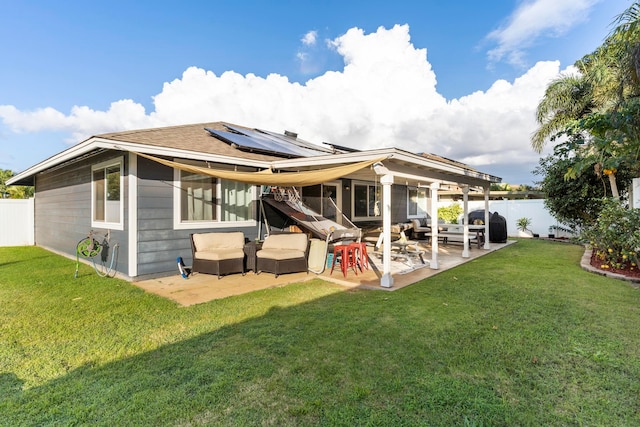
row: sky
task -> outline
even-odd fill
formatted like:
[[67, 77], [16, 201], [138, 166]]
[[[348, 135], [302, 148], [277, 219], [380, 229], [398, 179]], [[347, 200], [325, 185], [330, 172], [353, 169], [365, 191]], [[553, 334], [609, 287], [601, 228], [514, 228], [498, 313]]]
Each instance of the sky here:
[[574, 62], [598, 47], [613, 29], [615, 17], [633, 4], [630, 0], [461, 0], [452, 2], [439, 0], [340, 0], [150, 1], [0, 0], [0, 168], [20, 172], [96, 134], [182, 124], [221, 121], [278, 132], [293, 131], [306, 141], [331, 143], [362, 149], [393, 147], [417, 153], [427, 152], [458, 160], [511, 184], [534, 184], [541, 178], [533, 173], [541, 156], [552, 152], [549, 143], [541, 155], [531, 149], [530, 138], [536, 128], [535, 111], [549, 81], [571, 71]]

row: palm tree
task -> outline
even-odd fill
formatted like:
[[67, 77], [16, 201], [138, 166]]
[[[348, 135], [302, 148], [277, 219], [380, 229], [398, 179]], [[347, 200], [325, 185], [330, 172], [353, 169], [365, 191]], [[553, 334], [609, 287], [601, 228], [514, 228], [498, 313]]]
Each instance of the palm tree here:
[[540, 126], [533, 134], [531, 142], [532, 146], [537, 152], [541, 152], [548, 140], [553, 139], [560, 133], [567, 130], [581, 118], [590, 113], [595, 107], [591, 82], [583, 75], [569, 75], [559, 77], [550, 83], [546, 90], [543, 98], [536, 109], [536, 119]]
[[[640, 132], [635, 115], [640, 97], [640, 2], [636, 2], [616, 18], [617, 26], [598, 49], [575, 63], [580, 73], [576, 76], [563, 76], [553, 81], [548, 87], [537, 109], [537, 119], [539, 127], [532, 136], [531, 144], [536, 151], [541, 152], [548, 140], [554, 140], [558, 135], [563, 134], [584, 145], [578, 149], [595, 161], [595, 173], [600, 177], [608, 176], [613, 196], [618, 198], [616, 179], [616, 166], [625, 161], [637, 162], [640, 151]], [[573, 170], [567, 171], [567, 178], [575, 177], [583, 170]]]

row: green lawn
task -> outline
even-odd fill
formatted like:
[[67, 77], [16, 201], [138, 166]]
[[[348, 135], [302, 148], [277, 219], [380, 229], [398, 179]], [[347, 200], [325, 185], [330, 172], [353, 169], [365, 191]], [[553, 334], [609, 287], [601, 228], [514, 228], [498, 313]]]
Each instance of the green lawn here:
[[121, 280], [98, 278], [89, 266], [82, 266], [79, 278], [74, 280], [75, 262], [37, 248], [0, 248], [0, 426], [37, 425], [274, 425], [412, 426], [417, 425], [521, 426], [540, 425], [640, 425], [640, 294], [628, 284], [580, 270], [581, 246], [525, 239], [513, 245], [396, 292], [346, 290], [318, 280], [183, 308]]

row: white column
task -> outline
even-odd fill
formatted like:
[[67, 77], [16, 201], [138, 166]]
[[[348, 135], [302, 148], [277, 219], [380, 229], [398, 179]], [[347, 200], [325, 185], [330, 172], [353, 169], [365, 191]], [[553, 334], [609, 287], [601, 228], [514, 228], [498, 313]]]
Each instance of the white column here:
[[469, 258], [470, 254], [469, 253], [469, 235], [468, 212], [468, 197], [469, 187], [465, 185], [462, 189], [463, 193], [463, 245], [462, 258]]
[[431, 234], [432, 258], [430, 262], [430, 269], [439, 269], [438, 260], [438, 195], [439, 183], [433, 183], [430, 185], [431, 199], [431, 214], [430, 212], [431, 220]]
[[138, 156], [133, 153], [129, 153], [128, 160], [129, 158], [128, 173], [128, 191], [126, 195], [128, 203], [128, 217], [126, 222], [126, 226], [128, 231], [127, 239], [128, 261], [128, 276], [132, 278], [138, 276], [138, 241], [137, 237], [138, 231], [138, 177]]
[[485, 235], [484, 249], [490, 249], [489, 228], [489, 199], [490, 187], [486, 186], [488, 187], [484, 187], [484, 198], [485, 204], [484, 208], [485, 218], [484, 222], [485, 228], [484, 237]]
[[379, 284], [383, 287], [389, 288], [393, 286], [393, 278], [391, 275], [391, 185], [393, 184], [394, 178], [391, 174], [381, 176], [380, 182], [382, 185], [382, 203], [383, 207], [382, 211], [383, 221], [383, 273]]

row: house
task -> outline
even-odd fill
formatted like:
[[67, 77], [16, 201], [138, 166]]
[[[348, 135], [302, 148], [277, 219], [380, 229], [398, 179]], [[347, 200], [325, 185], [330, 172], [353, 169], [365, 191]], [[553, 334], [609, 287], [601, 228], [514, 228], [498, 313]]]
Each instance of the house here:
[[[311, 144], [290, 131], [282, 134], [219, 122], [215, 122], [110, 133], [94, 136], [31, 167], [10, 179], [8, 184], [35, 186], [35, 240], [37, 245], [75, 258], [77, 243], [92, 230], [109, 231], [111, 240], [119, 245], [117, 272], [132, 280], [175, 274], [176, 255], [190, 258], [189, 234], [195, 232], [240, 230], [251, 240], [262, 234], [258, 201], [263, 185], [296, 186], [305, 200], [323, 214], [339, 222], [341, 218], [326, 201], [330, 197], [341, 212], [355, 224], [381, 224], [385, 241], [390, 241], [391, 224], [402, 223], [412, 218], [437, 217], [438, 192], [441, 186], [457, 185], [467, 194], [469, 188], [481, 188], [488, 202], [490, 185], [501, 180], [457, 162], [430, 154], [417, 154], [394, 148], [356, 150], [326, 143]], [[392, 279], [386, 262], [381, 286], [392, 286]], [[437, 269], [437, 239], [433, 239], [431, 267]], [[384, 259], [389, 260], [389, 245], [385, 245]]]

